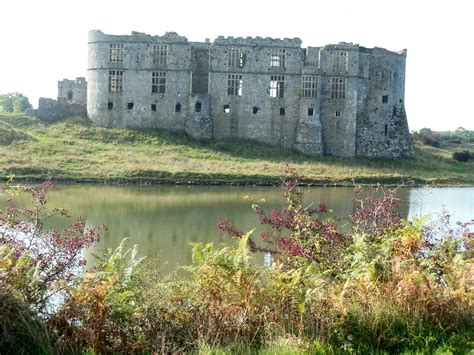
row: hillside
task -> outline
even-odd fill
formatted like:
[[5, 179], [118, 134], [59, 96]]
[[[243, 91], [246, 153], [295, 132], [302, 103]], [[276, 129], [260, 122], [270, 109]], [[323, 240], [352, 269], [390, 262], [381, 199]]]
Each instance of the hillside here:
[[401, 180], [414, 179], [418, 184], [463, 185], [474, 185], [474, 161], [463, 163], [451, 159], [453, 148], [439, 149], [419, 144], [415, 146], [416, 159], [410, 160], [350, 159], [331, 157], [313, 157], [259, 144], [237, 140], [207, 143], [195, 141], [183, 135], [154, 130], [109, 129], [91, 126], [90, 122], [80, 119], [72, 119], [48, 125], [30, 117], [15, 115], [0, 115], [0, 174], [2, 178], [14, 174], [17, 180], [36, 180], [51, 177], [58, 181], [85, 182], [97, 182], [190, 183], [253, 183], [268, 184], [277, 182], [286, 163], [296, 168], [299, 173], [305, 177], [307, 183], [322, 184], [347, 184], [354, 180], [359, 183], [395, 183]]

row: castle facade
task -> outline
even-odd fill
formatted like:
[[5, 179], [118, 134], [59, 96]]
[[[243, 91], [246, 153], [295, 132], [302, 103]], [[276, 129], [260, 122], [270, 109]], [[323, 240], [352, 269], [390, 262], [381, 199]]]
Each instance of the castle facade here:
[[325, 155], [400, 158], [413, 156], [413, 151], [404, 106], [406, 49], [398, 53], [379, 48], [368, 49], [355, 44], [343, 43], [321, 47], [301, 48], [301, 40], [297, 38], [289, 39], [219, 37], [212, 42], [191, 42], [175, 33], [166, 33], [163, 37], [134, 32], [130, 35], [108, 35], [95, 29], [89, 33], [87, 108], [88, 116], [98, 125], [110, 127], [158, 128], [184, 132], [193, 137], [205, 140], [220, 140], [232, 137], [252, 140], [314, 155]]

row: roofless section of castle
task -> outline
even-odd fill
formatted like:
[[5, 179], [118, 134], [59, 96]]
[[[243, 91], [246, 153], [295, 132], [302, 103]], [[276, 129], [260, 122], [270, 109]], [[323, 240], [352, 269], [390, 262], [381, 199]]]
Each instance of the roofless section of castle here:
[[89, 33], [88, 93], [87, 101], [88, 115], [98, 125], [116, 127], [160, 128], [184, 132], [193, 137], [205, 140], [236, 138], [248, 139], [314, 155], [358, 156], [399, 158], [413, 156], [413, 151], [404, 106], [406, 49], [398, 53], [379, 48], [368, 49], [351, 43], [302, 48], [300, 39], [245, 38], [219, 37], [212, 42], [190, 42], [172, 31], [157, 37], [133, 31], [131, 35], [110, 35], [94, 30]]

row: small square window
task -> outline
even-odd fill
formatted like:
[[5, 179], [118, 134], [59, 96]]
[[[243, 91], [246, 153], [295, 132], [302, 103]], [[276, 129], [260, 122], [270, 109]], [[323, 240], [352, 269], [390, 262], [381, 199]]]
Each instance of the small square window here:
[[177, 103], [175, 107], [175, 112], [179, 113], [180, 111], [181, 113], [181, 104], [179, 103]]
[[383, 95], [382, 98], [382, 103], [388, 103], [388, 95]]
[[286, 113], [286, 108], [282, 107], [281, 107], [279, 111], [280, 113], [280, 115], [285, 115]]
[[341, 117], [341, 111], [335, 111], [335, 117]]
[[314, 109], [310, 107], [309, 109], [308, 107], [308, 116], [313, 116], [314, 114]]
[[108, 110], [112, 110], [113, 108], [113, 102], [109, 101], [107, 104], [107, 108]]
[[155, 104], [151, 104], [151, 111], [152, 111], [156, 112], [157, 110], [157, 105]]
[[201, 112], [202, 108], [202, 106], [201, 102], [196, 102], [195, 107], [195, 112]]
[[252, 114], [257, 114], [259, 110], [259, 108], [255, 106], [254, 105], [252, 112], [254, 113]]
[[134, 106], [134, 103], [133, 102], [129, 102], [127, 105], [127, 109], [130, 110], [132, 110]]
[[227, 104], [223, 106], [223, 109], [224, 113], [230, 113], [230, 106], [231, 105]]

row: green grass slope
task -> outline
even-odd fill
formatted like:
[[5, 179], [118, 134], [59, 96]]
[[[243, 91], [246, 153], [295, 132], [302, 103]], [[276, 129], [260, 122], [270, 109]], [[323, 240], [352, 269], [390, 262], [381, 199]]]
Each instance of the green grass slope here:
[[13, 174], [20, 180], [52, 178], [59, 181], [94, 182], [205, 183], [276, 183], [282, 174], [283, 167], [287, 162], [302, 175], [308, 183], [321, 184], [345, 184], [353, 180], [359, 183], [394, 183], [411, 178], [420, 184], [427, 183], [446, 185], [474, 185], [474, 162], [461, 163], [452, 159], [452, 150], [419, 145], [415, 147], [416, 158], [412, 160], [351, 159], [332, 157], [313, 157], [247, 141], [233, 140], [207, 143], [195, 141], [181, 134], [175, 134], [159, 130], [110, 129], [92, 126], [88, 121], [81, 119], [71, 119], [56, 123], [46, 124], [34, 118], [16, 115], [0, 115], [0, 175], [4, 177]]

